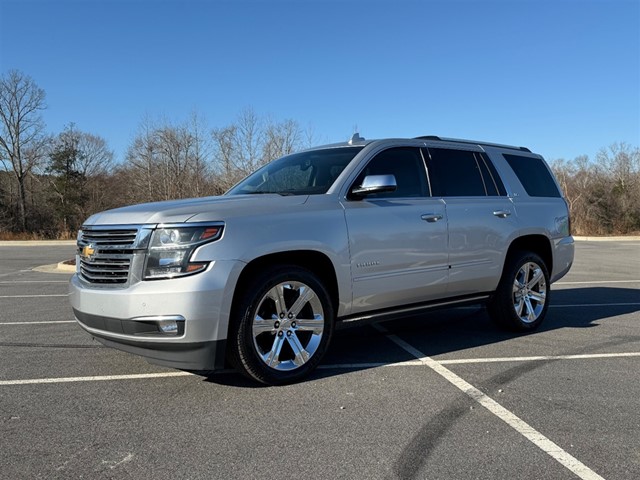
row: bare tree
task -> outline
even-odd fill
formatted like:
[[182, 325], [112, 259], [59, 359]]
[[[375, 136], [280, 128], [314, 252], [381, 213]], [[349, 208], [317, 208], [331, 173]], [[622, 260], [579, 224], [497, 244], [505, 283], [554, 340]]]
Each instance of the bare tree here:
[[194, 196], [201, 196], [207, 193], [210, 175], [211, 145], [210, 137], [207, 131], [206, 122], [197, 112], [193, 112], [188, 121], [188, 128], [192, 138], [192, 148], [190, 152], [190, 165], [193, 182], [192, 188]]
[[262, 122], [253, 109], [247, 108], [240, 113], [236, 125], [236, 136], [235, 140], [238, 148], [239, 158], [241, 162], [240, 167], [244, 169], [248, 173], [254, 170], [263, 163], [262, 153], [264, 142], [264, 131], [262, 127]]
[[18, 222], [20, 231], [27, 231], [27, 217], [26, 208], [27, 202], [26, 179], [43, 159], [46, 153], [46, 147], [48, 140], [44, 132], [45, 125], [40, 112], [46, 108], [45, 101], [45, 92], [28, 76], [13, 69], [0, 79], [0, 160], [5, 170], [12, 172], [17, 182], [18, 188]]
[[552, 168], [562, 187], [570, 207], [575, 234], [591, 235], [626, 234], [640, 231], [640, 148], [624, 144], [616, 143], [599, 151], [594, 162], [584, 155], [571, 161], [557, 160], [552, 163]]
[[155, 140], [155, 127], [151, 119], [147, 117], [142, 121], [137, 134], [127, 151], [126, 159], [128, 165], [126, 177], [131, 186], [129, 193], [129, 201], [150, 201], [154, 200], [154, 193], [156, 186], [154, 180], [156, 166], [157, 146]]
[[107, 174], [112, 171], [114, 166], [113, 157], [113, 151], [109, 149], [108, 145], [105, 139], [97, 135], [85, 132], [77, 132], [77, 148], [81, 154], [77, 160], [77, 167], [80, 172], [87, 177], [93, 177]]
[[214, 154], [218, 161], [217, 178], [217, 184], [220, 190], [224, 191], [248, 174], [260, 166], [263, 162], [264, 133], [261, 121], [252, 109], [248, 108], [241, 112], [235, 123], [221, 128], [217, 128], [212, 131], [212, 136], [215, 152]]
[[301, 148], [302, 144], [302, 132], [297, 122], [289, 119], [279, 123], [271, 121], [268, 122], [265, 128], [264, 133], [265, 140], [263, 150], [263, 162], [266, 163], [282, 156], [293, 153]]
[[292, 153], [310, 145], [305, 144], [311, 141], [311, 135], [305, 135], [297, 122], [293, 120], [278, 122], [270, 118], [262, 119], [251, 109], [244, 109], [235, 122], [227, 126], [212, 130], [214, 148], [216, 183], [216, 187], [220, 193], [226, 190], [262, 165], [282, 156]]
[[64, 232], [74, 231], [88, 215], [111, 203], [109, 197], [111, 192], [103, 187], [103, 178], [111, 172], [113, 164], [113, 152], [109, 150], [106, 141], [101, 137], [75, 129], [72, 123], [53, 140], [46, 170], [50, 191], [55, 199], [55, 207], [53, 216], [57, 223], [56, 228]]
[[634, 148], [625, 143], [614, 143], [607, 148], [601, 149], [596, 156], [596, 168], [599, 173], [602, 196], [600, 220], [611, 228], [613, 232], [626, 234], [640, 229], [640, 148]]
[[587, 232], [592, 235], [600, 233], [597, 224], [597, 200], [592, 194], [596, 190], [597, 174], [593, 164], [586, 155], [577, 157], [572, 161], [558, 160], [552, 162], [552, 168], [558, 180], [568, 202], [574, 231], [578, 233]]
[[127, 177], [134, 187], [131, 191], [131, 201], [153, 201], [192, 197], [204, 195], [209, 189], [209, 181], [210, 147], [203, 120], [193, 114], [187, 122], [177, 125], [161, 122], [152, 123], [148, 119], [144, 121], [138, 134], [128, 149], [126, 170]]

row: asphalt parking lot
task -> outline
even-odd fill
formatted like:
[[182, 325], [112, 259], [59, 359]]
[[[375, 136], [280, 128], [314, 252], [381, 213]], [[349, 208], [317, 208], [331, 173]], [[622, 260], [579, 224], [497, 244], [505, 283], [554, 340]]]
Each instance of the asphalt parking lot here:
[[31, 268], [71, 258], [73, 245], [38, 247], [0, 246], [0, 478], [132, 478], [139, 479], [210, 478], [479, 479], [640, 479], [640, 241], [578, 242], [573, 271], [553, 287], [550, 311], [541, 330], [523, 337], [495, 329], [482, 308], [472, 307], [436, 312], [426, 316], [338, 330], [327, 358], [308, 382], [284, 387], [257, 387], [234, 373], [224, 373], [208, 378], [154, 366], [135, 356], [101, 347], [75, 325], [66, 297], [69, 274], [37, 272]]

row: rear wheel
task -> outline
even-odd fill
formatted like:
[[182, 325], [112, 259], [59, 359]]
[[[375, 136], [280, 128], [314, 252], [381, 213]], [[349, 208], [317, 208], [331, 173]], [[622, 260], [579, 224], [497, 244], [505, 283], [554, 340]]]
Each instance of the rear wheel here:
[[517, 252], [508, 258], [500, 283], [493, 297], [488, 305], [489, 312], [493, 320], [501, 326], [515, 331], [528, 331], [533, 330], [541, 324], [547, 312], [549, 301], [550, 287], [548, 270], [543, 260], [536, 254], [529, 252]]
[[295, 382], [306, 376], [318, 365], [328, 346], [333, 330], [333, 308], [327, 291], [322, 283], [311, 271], [295, 266], [280, 266], [267, 268], [246, 286], [234, 312], [230, 329], [229, 346], [230, 361], [242, 373], [262, 383], [274, 385]]

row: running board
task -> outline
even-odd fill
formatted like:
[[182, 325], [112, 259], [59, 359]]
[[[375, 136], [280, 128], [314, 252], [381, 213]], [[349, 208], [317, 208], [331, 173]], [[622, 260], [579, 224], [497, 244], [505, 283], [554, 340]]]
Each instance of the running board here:
[[419, 304], [415, 304], [393, 308], [353, 315], [339, 318], [338, 322], [345, 324], [355, 322], [365, 321], [390, 320], [439, 309], [462, 306], [472, 304], [484, 303], [491, 295], [487, 294], [452, 298], [445, 300]]

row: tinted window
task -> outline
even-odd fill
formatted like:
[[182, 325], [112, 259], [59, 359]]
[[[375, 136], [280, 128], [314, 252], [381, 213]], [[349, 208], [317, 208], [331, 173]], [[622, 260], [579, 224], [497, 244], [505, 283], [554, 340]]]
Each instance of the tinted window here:
[[387, 192], [378, 194], [368, 195], [368, 198], [411, 197], [428, 196], [428, 191], [425, 167], [420, 151], [416, 148], [404, 147], [402, 148], [394, 148], [388, 149], [378, 154], [371, 160], [360, 174], [354, 183], [354, 187], [361, 186], [365, 176], [372, 175], [384, 175], [391, 174], [395, 176], [397, 188], [394, 192]]
[[289, 155], [273, 161], [245, 179], [227, 193], [228, 195], [278, 193], [284, 195], [297, 195], [320, 194], [326, 193], [327, 191], [349, 162], [360, 152], [363, 147], [342, 147], [307, 151]]
[[487, 194], [482, 173], [474, 152], [449, 149], [428, 148], [429, 157], [428, 164], [432, 192], [433, 196], [486, 196]]
[[[492, 162], [485, 153], [478, 153], [475, 155], [480, 157], [488, 169], [489, 171], [490, 179], [489, 181], [485, 175], [485, 183], [487, 187], [490, 182], [494, 184], [496, 190], [498, 195], [502, 196], [506, 196], [506, 190], [503, 183], [494, 166]], [[488, 187], [487, 189], [488, 195], [493, 195]]]
[[528, 195], [536, 197], [560, 197], [561, 195], [548, 169], [542, 160], [538, 158], [507, 154], [502, 154], [513, 170], [523, 186]]

